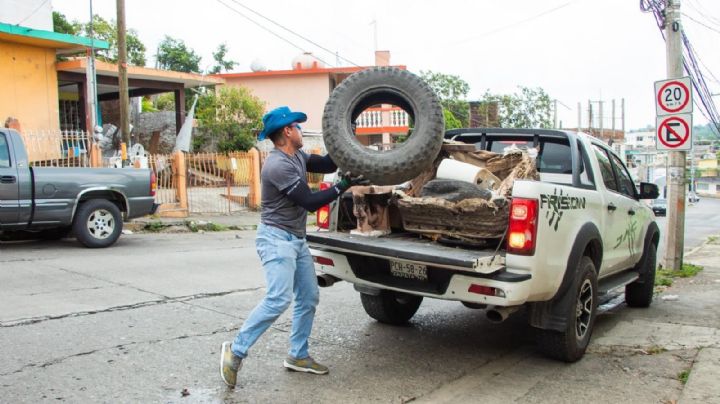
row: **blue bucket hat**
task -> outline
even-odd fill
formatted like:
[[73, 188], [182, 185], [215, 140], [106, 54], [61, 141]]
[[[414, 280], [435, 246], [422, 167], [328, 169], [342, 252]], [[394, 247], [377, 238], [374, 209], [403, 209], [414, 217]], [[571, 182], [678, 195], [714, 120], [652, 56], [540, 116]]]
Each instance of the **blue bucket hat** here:
[[293, 112], [286, 106], [281, 106], [270, 111], [263, 116], [263, 129], [258, 136], [258, 141], [261, 141], [268, 137], [269, 135], [282, 128], [296, 122], [305, 122], [307, 119], [307, 114], [300, 112]]

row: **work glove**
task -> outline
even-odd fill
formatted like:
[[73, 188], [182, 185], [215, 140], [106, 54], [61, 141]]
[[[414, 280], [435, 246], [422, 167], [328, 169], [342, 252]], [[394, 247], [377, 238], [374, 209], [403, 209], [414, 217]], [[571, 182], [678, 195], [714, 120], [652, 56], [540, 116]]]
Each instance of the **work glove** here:
[[349, 171], [347, 171], [343, 174], [340, 175], [341, 179], [338, 186], [344, 190], [346, 190], [353, 186], [359, 185], [364, 186], [370, 184], [370, 180], [364, 178], [363, 175], [359, 175], [355, 176]]

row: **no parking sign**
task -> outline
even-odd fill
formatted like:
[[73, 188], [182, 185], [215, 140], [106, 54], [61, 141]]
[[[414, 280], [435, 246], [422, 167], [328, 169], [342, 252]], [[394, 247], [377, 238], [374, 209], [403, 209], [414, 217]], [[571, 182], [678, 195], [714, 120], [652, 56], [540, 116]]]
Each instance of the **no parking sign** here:
[[691, 149], [692, 141], [692, 114], [678, 114], [680, 115], [658, 116], [656, 124], [656, 148], [659, 150], [682, 151]]

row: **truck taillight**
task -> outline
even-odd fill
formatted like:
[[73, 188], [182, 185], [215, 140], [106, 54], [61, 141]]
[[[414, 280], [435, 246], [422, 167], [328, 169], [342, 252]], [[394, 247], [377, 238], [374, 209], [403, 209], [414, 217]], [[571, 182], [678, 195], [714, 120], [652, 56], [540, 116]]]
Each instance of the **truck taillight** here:
[[[318, 227], [324, 229], [328, 229], [330, 220], [330, 209], [329, 205], [324, 205], [316, 211], [316, 222]], [[333, 185], [329, 182], [321, 182], [318, 188], [322, 191], [328, 189]]]
[[538, 207], [538, 201], [535, 199], [513, 198], [510, 207], [510, 214], [507, 238], [507, 252], [520, 255], [534, 255], [536, 243]]
[[150, 196], [155, 196], [157, 191], [157, 179], [156, 175], [154, 171], [151, 171], [150, 186]]

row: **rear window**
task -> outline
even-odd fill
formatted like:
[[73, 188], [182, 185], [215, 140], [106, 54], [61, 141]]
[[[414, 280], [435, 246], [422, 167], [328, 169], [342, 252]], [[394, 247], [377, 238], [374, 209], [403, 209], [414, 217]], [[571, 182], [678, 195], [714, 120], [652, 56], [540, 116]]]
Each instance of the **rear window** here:
[[6, 168], [10, 167], [9, 148], [6, 138], [4, 134], [0, 134], [0, 168]]
[[[537, 159], [537, 166], [538, 172], [544, 173], [563, 174], [572, 174], [572, 165], [570, 145], [566, 142], [558, 141], [541, 141], [539, 145], [539, 153]], [[508, 148], [517, 148], [523, 150], [533, 148], [533, 140], [504, 140], [500, 141], [496, 140], [490, 143], [490, 151], [501, 154]], [[581, 173], [583, 170], [583, 165], [581, 161]]]

